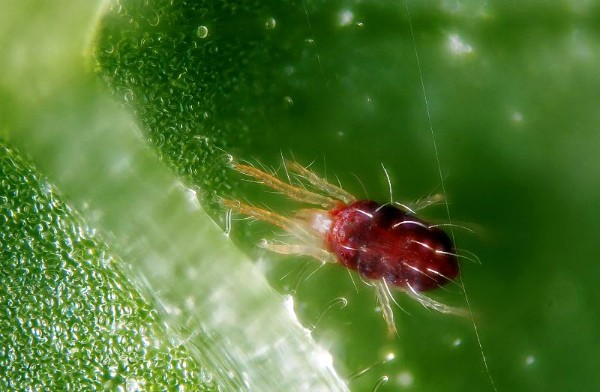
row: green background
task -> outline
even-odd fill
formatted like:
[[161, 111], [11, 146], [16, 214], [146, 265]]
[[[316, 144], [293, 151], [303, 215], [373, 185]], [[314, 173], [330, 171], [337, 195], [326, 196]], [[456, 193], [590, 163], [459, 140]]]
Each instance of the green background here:
[[[408, 202], [442, 190], [442, 175], [453, 221], [475, 229], [475, 234], [455, 229], [457, 247], [476, 253], [482, 264], [464, 261], [462, 274], [491, 374], [499, 390], [595, 390], [600, 383], [595, 369], [600, 345], [597, 335], [598, 270], [596, 253], [598, 184], [599, 22], [600, 9], [595, 2], [407, 2], [353, 2], [349, 1], [207, 2], [130, 1], [104, 4], [72, 3], [2, 5], [1, 27], [0, 130], [8, 143], [34, 162], [19, 165], [49, 178], [63, 199], [77, 210], [76, 218], [115, 256], [114, 273], [152, 314], [165, 351], [178, 346], [198, 369], [186, 381], [191, 389], [206, 375], [224, 390], [251, 388], [258, 390], [342, 390], [346, 379], [351, 390], [371, 390], [384, 374], [390, 380], [378, 390], [492, 390], [470, 320], [428, 312], [400, 293], [395, 296], [407, 313], [396, 309], [399, 337], [388, 337], [371, 290], [337, 266], [327, 266], [306, 278], [318, 265], [312, 261], [260, 252], [254, 246], [258, 239], [278, 235], [270, 226], [234, 219], [231, 242], [205, 213], [223, 227], [226, 213], [218, 207], [218, 196], [239, 198], [289, 213], [300, 206], [241, 179], [226, 167], [226, 154], [278, 169], [282, 155], [308, 164], [355, 195], [385, 201], [389, 196], [381, 164], [390, 172], [395, 199]], [[43, 356], [32, 356], [39, 379], [16, 369], [2, 378], [61, 385], [57, 378], [68, 366]], [[3, 309], [12, 309], [7, 293], [22, 290], [19, 271], [7, 267], [15, 255], [3, 240]], [[456, 286], [432, 295], [446, 303], [466, 307], [464, 295]], [[2, 313], [2, 340], [14, 335], [15, 315]], [[169, 379], [172, 368], [158, 363], [146, 381]], [[448, 221], [443, 204], [423, 211], [431, 221]], [[289, 317], [283, 304], [293, 300], [300, 324], [313, 329], [311, 336]], [[37, 315], [49, 327], [62, 324], [62, 312]], [[2, 204], [4, 212], [34, 202], [16, 197]], [[81, 347], [91, 358], [111, 358], [112, 351]], [[14, 311], [23, 312], [42, 295], [33, 291]], [[421, 83], [422, 74], [437, 147], [435, 151]], [[382, 361], [391, 352], [396, 357], [356, 378], [356, 373]], [[111, 375], [91, 372], [93, 385], [103, 385]], [[49, 259], [38, 252], [32, 260], [47, 266]], [[21, 347], [36, 331], [23, 329]], [[84, 325], [98, 329], [98, 318], [90, 317]], [[340, 309], [339, 297], [347, 298], [349, 306]]]

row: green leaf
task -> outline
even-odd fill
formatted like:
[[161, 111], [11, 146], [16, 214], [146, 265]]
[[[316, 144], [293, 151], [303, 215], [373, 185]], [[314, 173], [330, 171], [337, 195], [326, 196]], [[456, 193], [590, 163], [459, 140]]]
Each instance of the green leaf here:
[[[482, 350], [500, 391], [597, 389], [597, 313], [592, 311], [600, 299], [597, 284], [598, 161], [598, 10], [595, 2], [578, 1], [493, 3], [476, 1], [406, 2], [333, 1], [146, 2], [132, 0], [109, 4], [96, 25], [89, 5], [2, 5], [1, 92], [2, 131], [41, 169], [131, 268], [127, 276], [151, 289], [165, 318], [199, 363], [207, 363], [223, 388], [239, 388], [246, 379], [255, 390], [332, 389], [345, 387], [333, 378], [327, 355], [282, 312], [281, 298], [267, 289], [263, 274], [278, 292], [293, 294], [296, 314], [305, 326], [317, 325], [311, 334], [331, 355], [332, 363], [353, 390], [371, 390], [385, 374], [391, 380], [378, 390], [492, 390], [481, 356]], [[388, 337], [371, 291], [356, 278], [357, 290], [344, 270], [328, 265], [312, 275], [313, 261], [282, 258], [254, 251], [261, 273], [229, 243], [193, 201], [197, 199], [221, 226], [226, 222], [217, 197], [242, 198], [289, 214], [299, 206], [238, 179], [225, 165], [228, 152], [238, 159], [278, 167], [283, 153], [340, 182], [353, 194], [383, 201], [390, 199], [380, 163], [389, 171], [396, 199], [408, 202], [444, 188], [453, 220], [477, 227], [475, 235], [455, 229], [457, 246], [475, 252], [483, 264], [463, 263], [462, 274], [483, 347], [479, 347], [471, 321], [426, 312], [399, 292], [396, 299], [410, 314], [396, 310], [399, 337]], [[80, 55], [94, 29], [93, 52], [98, 63], [87, 57], [135, 119], [115, 107], [82, 69]], [[232, 236], [242, 249], [253, 251], [257, 238], [277, 236], [269, 226], [234, 220]], [[449, 291], [431, 294], [442, 301], [467, 307], [461, 288], [449, 286]], [[422, 212], [436, 222], [448, 222], [443, 206]], [[352, 375], [384, 360], [392, 352], [396, 359], [376, 366], [357, 379]], [[349, 305], [340, 310], [338, 297], [347, 298]], [[198, 336], [208, 337], [207, 351]], [[170, 170], [155, 160], [157, 154]]]
[[216, 386], [182, 342], [172, 341], [153, 305], [123, 274], [121, 262], [111, 255], [105, 244], [90, 233], [79, 217], [64, 203], [44, 178], [12, 149], [0, 145], [0, 176], [2, 183], [0, 190], [0, 217], [2, 225], [0, 236], [0, 274], [2, 281], [0, 288], [2, 315], [0, 322], [0, 364], [4, 370], [0, 375], [0, 385], [7, 390], [45, 389], [49, 390], [90, 389], [109, 389], [148, 390], [182, 388], [190, 390], [216, 390]]

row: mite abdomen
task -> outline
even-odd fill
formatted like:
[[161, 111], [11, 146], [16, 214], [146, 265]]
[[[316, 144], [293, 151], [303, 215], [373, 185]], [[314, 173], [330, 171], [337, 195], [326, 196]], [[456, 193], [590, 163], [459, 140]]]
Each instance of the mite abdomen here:
[[336, 255], [338, 262], [348, 268], [355, 270], [365, 278], [373, 280], [383, 279], [390, 284], [419, 291], [426, 291], [442, 286], [458, 276], [459, 268], [453, 245], [448, 235], [439, 228], [433, 227], [406, 211], [391, 205], [382, 205], [377, 202], [362, 200], [329, 211], [332, 218], [331, 228], [326, 240], [328, 250]]

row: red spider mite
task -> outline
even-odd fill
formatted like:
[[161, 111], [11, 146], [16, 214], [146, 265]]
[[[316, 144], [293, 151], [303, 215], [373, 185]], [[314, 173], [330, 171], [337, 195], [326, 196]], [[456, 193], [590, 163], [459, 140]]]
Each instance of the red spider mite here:
[[[284, 162], [287, 170], [312, 187], [315, 192], [300, 186], [291, 185], [253, 166], [232, 162], [233, 169], [299, 202], [315, 205], [320, 207], [301, 209], [291, 218], [234, 200], [222, 199], [223, 206], [232, 210], [278, 226], [294, 237], [297, 242], [292, 244], [282, 244], [263, 241], [261, 246], [277, 253], [310, 256], [324, 263], [336, 263], [355, 271], [366, 281], [375, 288], [384, 318], [390, 331], [395, 331], [391, 301], [394, 301], [390, 287], [405, 292], [424, 306], [445, 313], [462, 313], [460, 309], [450, 307], [425, 296], [422, 292], [434, 289], [453, 281], [460, 271], [453, 243], [447, 234], [438, 227], [429, 224], [417, 217], [412, 209], [402, 205], [382, 204], [369, 200], [359, 200], [341, 188], [329, 183], [308, 169], [295, 162]], [[440, 195], [419, 202], [415, 210], [440, 201]]]

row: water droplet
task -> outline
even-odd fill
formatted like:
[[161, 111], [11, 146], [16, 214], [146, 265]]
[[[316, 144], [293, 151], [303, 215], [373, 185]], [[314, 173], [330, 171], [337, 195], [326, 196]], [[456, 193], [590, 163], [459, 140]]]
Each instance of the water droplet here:
[[469, 54], [473, 52], [472, 46], [464, 42], [461, 37], [456, 34], [451, 34], [449, 37], [448, 45], [452, 53], [456, 55], [464, 55]]
[[343, 10], [339, 13], [338, 18], [339, 24], [342, 26], [347, 26], [352, 23], [352, 22], [354, 18], [354, 14], [349, 10]]
[[272, 17], [271, 17], [267, 19], [265, 23], [265, 28], [269, 30], [273, 30], [276, 26], [276, 20]]
[[127, 379], [126, 386], [128, 392], [133, 392], [141, 390], [140, 387], [140, 383], [135, 379]]
[[397, 377], [398, 382], [401, 386], [408, 387], [412, 385], [414, 381], [414, 378], [412, 374], [408, 371], [404, 371], [400, 373], [399, 373]]
[[160, 16], [154, 10], [154, 13], [153, 18], [149, 18], [148, 21], [150, 25], [154, 27], [158, 25], [160, 22]]
[[209, 31], [207, 27], [203, 25], [200, 25], [197, 29], [196, 34], [199, 38], [203, 39], [207, 37], [209, 33]]
[[528, 355], [525, 359], [525, 364], [528, 366], [532, 365], [535, 361], [535, 357], [532, 355]]
[[134, 94], [132, 90], [129, 89], [125, 91], [124, 95], [124, 99], [126, 102], [130, 102], [133, 101], [134, 97]]
[[39, 338], [42, 336], [42, 331], [40, 329], [36, 328], [32, 328], [31, 331], [34, 337]]
[[511, 118], [514, 123], [522, 123], [523, 121], [523, 114], [517, 111], [516, 111], [512, 114]]
[[295, 67], [290, 65], [289, 65], [285, 67], [284, 68], [284, 72], [286, 76], [288, 76], [293, 75], [296, 71]]

